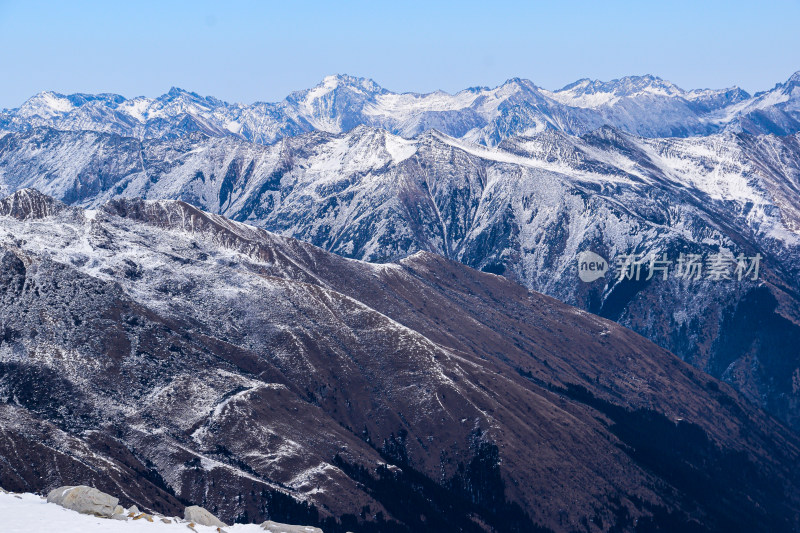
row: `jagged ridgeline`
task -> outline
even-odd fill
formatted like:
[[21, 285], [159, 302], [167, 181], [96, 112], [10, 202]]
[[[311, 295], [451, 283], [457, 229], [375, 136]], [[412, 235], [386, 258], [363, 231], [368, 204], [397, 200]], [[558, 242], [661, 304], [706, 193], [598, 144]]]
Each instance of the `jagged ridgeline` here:
[[314, 246], [202, 211], [181, 201], [117, 199], [89, 211], [68, 205], [28, 189], [0, 201], [0, 486], [13, 491], [41, 491], [78, 482], [120, 497], [120, 504], [175, 517], [185, 505], [201, 505], [227, 523], [274, 521], [321, 526], [326, 531], [795, 531], [800, 525], [800, 439], [732, 389], [628, 329], [525, 288], [505, 278], [481, 272], [432, 253], [418, 252], [397, 262], [373, 264], [347, 259]]
[[32, 97], [19, 108], [0, 111], [0, 128], [15, 131], [44, 126], [64, 130], [91, 130], [139, 138], [176, 138], [195, 131], [214, 136], [231, 136], [261, 144], [270, 144], [280, 139], [314, 131], [341, 133], [360, 125], [374, 126], [407, 138], [435, 129], [451, 136], [491, 146], [513, 136], [528, 135], [550, 129], [580, 136], [606, 125], [643, 137], [683, 137], [728, 131], [755, 134], [792, 134], [800, 130], [800, 114], [797, 103], [800, 71], [772, 89], [751, 95], [739, 88], [686, 90], [656, 76], [630, 76], [608, 82], [584, 79], [555, 91], [545, 90], [528, 80], [513, 78], [497, 88], [473, 87], [452, 95], [439, 91], [431, 94], [395, 93], [370, 80], [346, 75], [330, 76], [313, 88], [293, 93], [279, 103], [233, 104], [176, 88], [157, 98], [127, 98], [113, 94], [82, 94], [64, 95], [48, 91]]

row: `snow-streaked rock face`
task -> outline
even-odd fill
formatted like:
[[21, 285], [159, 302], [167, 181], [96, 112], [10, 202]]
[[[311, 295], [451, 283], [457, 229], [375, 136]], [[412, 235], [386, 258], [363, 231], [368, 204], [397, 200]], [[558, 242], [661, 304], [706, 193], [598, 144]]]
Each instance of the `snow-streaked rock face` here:
[[0, 216], [0, 486], [21, 492], [82, 483], [119, 496], [121, 502], [175, 517], [184, 502], [203, 506], [226, 522], [275, 521], [325, 526], [325, 517], [343, 517], [367, 531], [385, 531], [380, 517], [397, 521], [410, 532], [466, 528], [476, 520], [500, 530], [536, 531], [534, 523], [554, 529], [597, 516], [609, 527], [643, 523], [687, 525], [687, 513], [710, 532], [735, 524], [790, 532], [800, 521], [799, 487], [800, 442], [794, 435], [723, 385], [625, 328], [494, 276], [422, 251], [390, 264], [371, 264], [344, 258], [307, 244], [199, 210], [179, 201], [114, 200], [89, 213], [73, 207], [45, 217]]
[[17, 191], [14, 195], [3, 198], [0, 202], [0, 216], [9, 216], [23, 220], [30, 218], [43, 218], [57, 214], [66, 209], [66, 205], [48, 196], [41, 193], [35, 189], [23, 189]]
[[632, 76], [608, 82], [581, 80], [556, 91], [543, 90], [527, 80], [513, 78], [497, 88], [470, 88], [451, 95], [442, 91], [424, 94], [390, 92], [368, 79], [342, 75], [327, 77], [314, 88], [296, 92], [277, 103], [232, 104], [175, 88], [160, 97], [127, 99], [117, 95], [58, 94], [44, 91], [25, 102], [20, 108], [0, 112], [0, 129], [20, 131], [33, 127], [48, 126], [63, 130], [90, 130], [140, 138], [173, 138], [199, 131], [213, 136], [232, 136], [264, 144], [309, 131], [346, 132], [360, 125], [376, 126], [409, 139], [433, 128], [455, 137], [493, 146], [514, 135], [531, 135], [551, 128], [578, 136], [606, 125], [641, 136], [652, 137], [703, 135], [729, 129], [742, 132], [788, 134], [800, 131], [797, 74], [772, 90], [751, 96], [738, 88], [686, 91], [656, 76]]
[[[705, 370], [732, 383], [755, 402], [797, 427], [800, 405], [793, 379], [800, 365], [796, 352], [798, 298], [792, 288], [800, 285], [800, 201], [800, 142], [798, 136], [777, 137], [727, 133], [694, 138], [646, 139], [605, 127], [578, 138], [551, 130], [529, 137], [514, 137], [491, 149], [433, 131], [408, 140], [376, 128], [359, 126], [345, 134], [316, 132], [282, 140], [270, 146], [196, 133], [177, 139], [140, 141], [108, 134], [37, 129], [0, 138], [0, 188], [9, 192], [32, 186], [65, 202], [95, 208], [116, 197], [179, 199], [233, 219], [306, 241], [346, 257], [378, 262], [395, 260], [424, 249], [482, 270], [502, 274], [527, 286], [622, 323]], [[682, 281], [675, 279], [632, 286], [611, 276], [589, 286], [579, 282], [575, 269], [577, 255], [585, 250], [597, 252], [610, 261], [627, 253], [666, 253], [674, 260], [682, 253], [712, 254], [721, 251], [764, 256], [759, 282]]]

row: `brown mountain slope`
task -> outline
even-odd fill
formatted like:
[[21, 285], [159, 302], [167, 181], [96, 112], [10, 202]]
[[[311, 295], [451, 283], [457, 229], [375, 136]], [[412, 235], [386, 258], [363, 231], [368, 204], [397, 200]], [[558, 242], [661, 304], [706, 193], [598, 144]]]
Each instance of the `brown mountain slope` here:
[[[209, 215], [183, 203], [119, 200], [94, 213], [68, 208], [56, 213], [15, 213], [0, 217], [0, 327], [0, 397], [5, 415], [0, 421], [0, 485], [17, 490], [45, 490], [56, 485], [93, 481], [144, 507], [172, 509], [191, 502], [204, 505], [228, 520], [254, 521], [266, 518], [324, 524], [328, 530], [429, 531], [531, 531], [540, 526], [557, 531], [793, 531], [800, 523], [800, 448], [796, 437], [720, 383], [626, 329], [509, 282], [429, 254], [417, 254], [397, 264], [372, 265], [335, 256], [309, 245]], [[58, 460], [75, 466], [42, 477]]]

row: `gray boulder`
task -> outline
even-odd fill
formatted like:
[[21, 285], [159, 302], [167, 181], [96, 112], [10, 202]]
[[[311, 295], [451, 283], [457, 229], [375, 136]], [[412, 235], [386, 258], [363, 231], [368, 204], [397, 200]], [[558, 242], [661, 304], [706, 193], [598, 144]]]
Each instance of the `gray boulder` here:
[[291, 525], [273, 522], [274, 521], [267, 521], [261, 524], [261, 527], [269, 533], [323, 533], [323, 530], [319, 528], [308, 526]]
[[215, 516], [203, 507], [197, 506], [190, 506], [185, 508], [184, 515], [185, 520], [201, 525], [219, 527], [226, 527], [227, 525], [221, 521]]
[[119, 501], [119, 499], [91, 487], [80, 485], [82, 486], [66, 486], [55, 489], [48, 494], [47, 501], [75, 511], [80, 513], [100, 516], [105, 517], [111, 517], [114, 513]]

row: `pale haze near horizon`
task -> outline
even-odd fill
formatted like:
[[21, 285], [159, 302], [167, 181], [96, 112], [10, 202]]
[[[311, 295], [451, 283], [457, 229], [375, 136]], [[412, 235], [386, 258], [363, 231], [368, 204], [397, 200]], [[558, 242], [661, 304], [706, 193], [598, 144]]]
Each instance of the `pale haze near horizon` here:
[[414, 2], [387, 4], [356, 2], [337, 4], [315, 1], [286, 3], [233, 1], [221, 5], [212, 2], [124, 3], [77, 2], [68, 4], [0, 0], [0, 108], [16, 108], [31, 96], [46, 89], [64, 93], [116, 93], [127, 97], [158, 96], [173, 86], [232, 102], [279, 101], [292, 91], [315, 86], [324, 76], [339, 73], [370, 78], [385, 88], [399, 92], [457, 91], [472, 86], [496, 86], [513, 77], [525, 78], [546, 89], [556, 89], [582, 78], [609, 80], [628, 75], [654, 74], [687, 89], [739, 86], [751, 93], [770, 88], [800, 69], [800, 0], [788, 0], [757, 5], [751, 2], [674, 2], [649, 5], [638, 2], [561, 2], [555, 5], [532, 2]]

